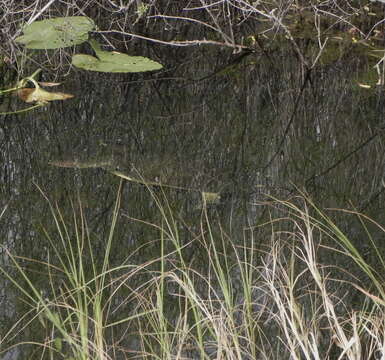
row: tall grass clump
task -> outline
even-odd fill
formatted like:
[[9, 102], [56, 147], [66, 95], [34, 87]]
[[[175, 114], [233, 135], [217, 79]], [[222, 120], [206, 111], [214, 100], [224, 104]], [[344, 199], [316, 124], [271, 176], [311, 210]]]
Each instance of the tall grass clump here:
[[[14, 285], [30, 308], [2, 339], [1, 353], [5, 353], [13, 347], [31, 345], [41, 350], [40, 355], [36, 355], [36, 349], [33, 350], [34, 356], [82, 360], [94, 359], [101, 360], [112, 359], [111, 350], [107, 344], [108, 330], [116, 324], [109, 320], [114, 283], [111, 276], [119, 271], [125, 270], [129, 277], [131, 267], [125, 264], [112, 268], [109, 260], [119, 211], [120, 197], [118, 197], [110, 221], [110, 229], [106, 239], [102, 255], [96, 254], [81, 205], [78, 212], [73, 205], [73, 222], [69, 223], [65, 221], [62, 211], [48, 200], [56, 233], [52, 234], [42, 228], [48, 242], [46, 260], [38, 260], [14, 255], [9, 249], [4, 248], [9, 264], [13, 269], [9, 270], [10, 266], [0, 268], [3, 275]], [[45, 333], [44, 341], [40, 342], [34, 340], [26, 339], [16, 344], [8, 345], [28, 327], [41, 333]], [[29, 269], [30, 264], [39, 266], [34, 270], [41, 274], [38, 282]], [[123, 323], [139, 314], [120, 319], [117, 323]], [[36, 323], [41, 325], [39, 330]]]
[[[379, 359], [385, 357], [384, 316], [383, 256], [375, 238], [369, 236], [369, 229], [373, 224], [383, 233], [383, 227], [360, 214], [341, 212], [342, 216], [355, 216], [363, 227], [373, 254], [371, 258], [337, 226], [339, 216], [333, 220], [308, 199], [276, 200], [264, 205], [271, 209], [270, 219], [262, 224], [245, 228], [241, 236], [231, 236], [217, 216], [204, 207], [198, 220], [199, 226], [185, 234], [184, 221], [176, 213], [162, 192], [155, 193], [149, 188], [159, 216], [159, 223], [140, 221], [145, 228], [151, 228], [159, 235], [154, 239], [138, 239], [138, 250], [156, 244], [158, 251], [155, 257], [139, 258], [139, 252], [124, 254], [125, 248], [119, 248], [126, 258], [117, 265], [111, 261], [119, 226], [127, 222], [127, 216], [120, 217], [120, 195], [110, 219], [111, 223], [102, 256], [96, 255], [83, 211], [77, 211], [71, 224], [65, 221], [58, 207], [51, 207], [57, 235], [46, 232], [50, 250], [45, 261], [39, 261], [38, 265], [45, 270], [47, 288], [34, 283], [25, 264], [35, 261], [7, 252], [14, 269], [2, 271], [29, 303], [30, 311], [2, 337], [2, 352], [13, 346], [29, 345], [35, 357], [38, 351], [41, 358], [86, 359], [352, 359]], [[26, 338], [17, 344], [12, 343], [14, 334], [39, 323], [46, 337], [40, 342]]]
[[[292, 223], [292, 230], [283, 233], [275, 232], [270, 251], [263, 276], [272, 304], [270, 308], [271, 316], [279, 328], [280, 338], [291, 359], [379, 359], [384, 357], [384, 286], [382, 281], [384, 274], [383, 257], [380, 249], [368, 232], [366, 220], [375, 225], [380, 232], [380, 236], [384, 236], [384, 229], [378, 224], [363, 215], [353, 212], [348, 212], [360, 221], [367, 235], [357, 246], [337, 225], [335, 221], [319, 209], [309, 200], [304, 200], [301, 205], [291, 202], [278, 201]], [[372, 263], [365, 259], [368, 246], [376, 256]]]

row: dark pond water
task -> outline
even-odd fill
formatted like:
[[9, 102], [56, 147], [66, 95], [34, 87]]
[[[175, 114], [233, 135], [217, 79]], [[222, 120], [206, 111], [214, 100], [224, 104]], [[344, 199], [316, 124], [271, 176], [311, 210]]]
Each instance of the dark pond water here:
[[[269, 218], [266, 208], [259, 203], [272, 197], [288, 199], [304, 190], [320, 208], [355, 208], [382, 222], [384, 213], [384, 187], [382, 183], [385, 169], [384, 134], [384, 88], [374, 85], [369, 89], [358, 86], [367, 79], [376, 78], [375, 62], [363, 54], [342, 53], [332, 61], [321, 62], [309, 71], [305, 69], [290, 46], [278, 46], [270, 52], [235, 53], [230, 49], [208, 46], [181, 48], [142, 43], [132, 48], [135, 53], [149, 57], [165, 65], [161, 71], [139, 74], [111, 74], [91, 73], [62, 66], [58, 71], [42, 70], [41, 81], [62, 81], [60, 91], [75, 94], [74, 98], [22, 114], [0, 116], [0, 211], [6, 209], [0, 220], [1, 243], [18, 255], [45, 260], [47, 244], [43, 229], [53, 235], [56, 231], [49, 205], [42, 193], [61, 209], [65, 221], [70, 223], [79, 198], [95, 248], [95, 253], [102, 256], [121, 179], [108, 171], [113, 169], [148, 182], [161, 182], [185, 189], [164, 188], [164, 193], [176, 219], [180, 219], [181, 242], [188, 240], [191, 232], [199, 228], [202, 210], [201, 191], [218, 193], [221, 199], [208, 206], [208, 213], [213, 222], [220, 223], [235, 242], [242, 240], [244, 226], [255, 226]], [[161, 224], [161, 215], [149, 189], [141, 183], [123, 181], [121, 189], [121, 209], [111, 255], [111, 264], [120, 264], [133, 250], [159, 236], [157, 230], [143, 223]], [[8, 282], [3, 281], [0, 290], [0, 312], [5, 324], [24, 306], [17, 302]], [[144, 247], [134, 260], [141, 264], [159, 254], [159, 246]], [[27, 107], [15, 97], [2, 98], [1, 112]], [[358, 239], [359, 234], [352, 223], [341, 219], [341, 226]], [[4, 86], [17, 75], [3, 66]], [[24, 68], [24, 75], [30, 75], [36, 68], [32, 66]], [[162, 190], [156, 186], [149, 187], [163, 199]], [[1, 264], [8, 264], [5, 252]], [[195, 248], [189, 248], [190, 256], [194, 256]]]

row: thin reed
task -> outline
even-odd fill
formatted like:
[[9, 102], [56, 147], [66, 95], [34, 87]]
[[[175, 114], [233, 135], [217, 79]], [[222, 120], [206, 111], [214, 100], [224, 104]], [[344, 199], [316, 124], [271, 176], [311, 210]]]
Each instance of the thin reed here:
[[[154, 227], [158, 231], [159, 256], [137, 264], [129, 254], [124, 262], [118, 265], [110, 263], [111, 251], [119, 222], [128, 220], [119, 216], [120, 195], [117, 199], [102, 259], [94, 251], [88, 227], [81, 209], [75, 210], [72, 225], [66, 223], [59, 208], [52, 206], [52, 218], [57, 230], [56, 234], [45, 233], [49, 243], [46, 261], [37, 264], [45, 270], [47, 288], [35, 284], [24, 266], [34, 260], [20, 257], [5, 249], [13, 267], [12, 271], [1, 268], [2, 272], [24, 296], [31, 308], [1, 336], [3, 355], [15, 347], [24, 348], [26, 353], [43, 358], [85, 359], [261, 359], [377, 359], [384, 357], [384, 288], [381, 280], [384, 269], [381, 253], [373, 237], [367, 240], [378, 260], [370, 265], [360, 250], [326, 213], [321, 211], [308, 199], [302, 198], [285, 201], [274, 200], [270, 204], [272, 220], [262, 225], [246, 228], [241, 239], [230, 238], [218, 220], [203, 207], [200, 228], [187, 243], [181, 240], [181, 220], [176, 217], [162, 193], [155, 194], [149, 187], [162, 219], [159, 224], [142, 224]], [[43, 334], [40, 341], [27, 338], [17, 340], [28, 326]], [[369, 219], [351, 212], [342, 215], [357, 216], [366, 230]], [[200, 259], [187, 257], [186, 249], [193, 247]], [[264, 236], [264, 248], [257, 247], [260, 236]]]

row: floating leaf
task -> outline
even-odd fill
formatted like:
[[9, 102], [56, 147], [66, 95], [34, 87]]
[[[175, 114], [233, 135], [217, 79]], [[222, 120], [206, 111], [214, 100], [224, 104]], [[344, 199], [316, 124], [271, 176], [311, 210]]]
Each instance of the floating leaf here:
[[203, 203], [207, 205], [208, 204], [216, 204], [220, 201], [220, 197], [221, 198], [219, 193], [209, 192], [202, 192], [202, 199]]
[[[68, 99], [73, 97], [74, 95], [60, 92], [49, 92], [41, 88], [38, 82], [33, 78], [38, 74], [39, 70], [31, 76], [21, 80], [18, 84], [17, 90], [17, 94], [19, 98], [28, 103], [32, 103], [35, 102], [39, 104], [44, 104], [51, 101], [58, 100], [63, 100]], [[32, 82], [35, 87], [33, 88], [28, 88], [24, 87], [28, 81]], [[58, 83], [44, 83], [50, 86], [54, 86], [58, 85]]]
[[72, 57], [72, 64], [75, 66], [86, 70], [104, 72], [118, 72], [122, 73], [135, 72], [141, 72], [157, 70], [162, 68], [161, 64], [145, 57], [137, 56], [129, 56], [129, 55], [113, 51], [105, 51], [101, 50], [100, 46], [95, 40], [91, 39], [90, 43], [97, 57], [83, 54], [77, 54]]
[[142, 184], [148, 186], [156, 186], [182, 190], [189, 191], [197, 191], [194, 189], [171, 185], [159, 182], [149, 181], [143, 178], [135, 177], [128, 175], [116, 170], [110, 170], [110, 173], [131, 182]]
[[359, 83], [357, 83], [359, 87], [366, 89], [370, 89], [372, 87], [370, 85], [364, 84], [357, 82]]
[[74, 95], [60, 92], [49, 92], [39, 87], [35, 88], [23, 88], [18, 90], [17, 93], [20, 99], [21, 99], [27, 103], [45, 103], [56, 100], [65, 100], [73, 97]]
[[48, 163], [49, 165], [64, 168], [72, 168], [81, 169], [96, 168], [109, 169], [114, 167], [115, 165], [113, 159], [109, 159], [104, 161], [99, 160], [93, 161], [86, 161], [72, 160], [56, 161], [52, 161]]
[[61, 83], [49, 82], [38, 82], [39, 85], [47, 87], [52, 87], [61, 85]]
[[24, 34], [16, 39], [16, 41], [31, 49], [53, 49], [71, 46], [85, 42], [88, 38], [88, 32], [95, 28], [95, 23], [90, 19], [83, 16], [74, 16], [72, 17], [63, 17], [36, 21], [31, 24], [24, 27], [23, 30]]

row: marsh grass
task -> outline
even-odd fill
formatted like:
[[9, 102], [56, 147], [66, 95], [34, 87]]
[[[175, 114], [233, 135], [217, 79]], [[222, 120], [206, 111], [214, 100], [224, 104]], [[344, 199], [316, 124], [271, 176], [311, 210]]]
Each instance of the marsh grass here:
[[[119, 203], [120, 198], [118, 196], [111, 220], [110, 231], [106, 240], [104, 252], [102, 256], [97, 257], [94, 252], [88, 228], [81, 207], [77, 214], [74, 205], [74, 215], [71, 227], [65, 221], [62, 213], [58, 207], [54, 207], [48, 200], [51, 210], [51, 216], [56, 228], [56, 235], [44, 231], [49, 244], [45, 261], [30, 259], [12, 254], [8, 249], [4, 248], [6, 255], [14, 269], [11, 273], [1, 266], [0, 271], [17, 288], [31, 308], [25, 316], [29, 326], [34, 322], [39, 321], [48, 337], [41, 343], [42, 355], [47, 352], [50, 357], [61, 357], [67, 359], [111, 359], [107, 352], [105, 333], [109, 328], [115, 326], [113, 322], [105, 323], [108, 318], [111, 305], [111, 299], [108, 295], [111, 289], [117, 285], [111, 279], [111, 275], [119, 271], [126, 270], [129, 277], [130, 266], [125, 264], [111, 269], [109, 261], [111, 247], [118, 215]], [[31, 279], [32, 275], [28, 269], [28, 264], [38, 264], [42, 274], [46, 274], [44, 280], [47, 286], [39, 289]], [[12, 328], [12, 332], [22, 332], [25, 321], [21, 321]], [[7, 351], [6, 345], [7, 337], [13, 338], [13, 334], [9, 331], [6, 337], [2, 337], [2, 351]], [[142, 314], [134, 315], [119, 319], [118, 323], [127, 322]], [[28, 339], [18, 345], [32, 344]]]
[[[289, 233], [289, 242], [280, 240], [273, 242], [269, 259], [268, 270], [264, 274], [264, 279], [275, 306], [272, 315], [284, 335], [282, 339], [293, 359], [324, 359], [328, 358], [347, 359], [357, 359], [384, 358], [384, 339], [382, 334], [384, 317], [383, 301], [384, 289], [382, 280], [384, 268], [382, 256], [378, 247], [370, 236], [366, 240], [372, 247], [377, 256], [375, 268], [365, 260], [361, 252], [345, 233], [341, 231], [334, 221], [308, 200], [300, 207], [293, 202], [279, 202], [279, 204], [289, 211], [294, 230]], [[321, 254], [324, 259], [332, 259], [332, 255], [338, 254], [339, 264], [320, 262]], [[362, 215], [354, 212], [349, 213], [360, 218], [362, 225], [366, 229], [363, 219], [370, 220]], [[359, 296], [360, 302], [356, 303], [352, 300], [358, 289], [363, 296]], [[382, 232], [382, 227], [376, 224]], [[342, 264], [348, 264], [348, 269]]]
[[[369, 264], [359, 249], [339, 228], [334, 221], [307, 199], [302, 198], [289, 201], [272, 201], [269, 205], [274, 216], [262, 226], [246, 228], [242, 239], [230, 238], [217, 219], [211, 217], [206, 207], [202, 211], [200, 230], [187, 242], [181, 240], [181, 219], [177, 218], [162, 193], [156, 193], [149, 187], [162, 219], [159, 224], [142, 224], [156, 228], [159, 234], [159, 256], [137, 263], [130, 254], [122, 264], [111, 264], [110, 256], [120, 212], [120, 195], [117, 199], [102, 258], [94, 253], [90, 234], [82, 210], [75, 210], [72, 224], [67, 223], [58, 207], [51, 206], [51, 216], [57, 230], [55, 234], [45, 232], [49, 243], [46, 261], [37, 261], [6, 252], [13, 266], [12, 272], [1, 269], [3, 273], [24, 296], [31, 308], [1, 337], [3, 354], [12, 346], [29, 346], [35, 357], [73, 359], [276, 359], [379, 359], [385, 357], [383, 262], [382, 254], [373, 237], [368, 236], [368, 241], [377, 257], [376, 263]], [[37, 286], [26, 269], [30, 262], [37, 262], [45, 272], [47, 287]], [[40, 342], [26, 338], [15, 345], [15, 337], [26, 329], [39, 327], [45, 338]], [[195, 258], [186, 258], [185, 249], [194, 247], [198, 258], [204, 258], [203, 267]], [[343, 214], [358, 217], [366, 232], [368, 218], [353, 212]], [[258, 248], [259, 236], [265, 236], [265, 249]]]

